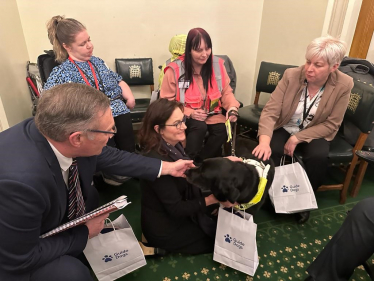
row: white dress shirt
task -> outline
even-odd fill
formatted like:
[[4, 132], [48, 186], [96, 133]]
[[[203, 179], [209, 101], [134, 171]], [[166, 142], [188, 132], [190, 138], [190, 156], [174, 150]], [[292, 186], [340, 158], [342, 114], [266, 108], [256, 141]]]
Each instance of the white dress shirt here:
[[48, 141], [52, 149], [56, 156], [59, 163], [64, 181], [66, 185], [67, 187], [68, 185], [69, 168], [72, 164], [73, 160], [74, 159], [66, 157], [63, 155]]

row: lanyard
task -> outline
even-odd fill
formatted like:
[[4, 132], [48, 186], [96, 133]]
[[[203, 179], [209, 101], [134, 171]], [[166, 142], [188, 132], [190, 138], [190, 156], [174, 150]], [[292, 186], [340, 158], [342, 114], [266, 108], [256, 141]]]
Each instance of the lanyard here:
[[304, 127], [304, 124], [303, 124], [309, 113], [314, 104], [318, 98], [320, 94], [323, 90], [325, 86], [324, 84], [319, 90], [317, 95], [308, 109], [306, 109], [307, 97], [308, 88], [307, 87], [308, 83], [305, 88], [305, 93], [304, 106], [303, 115], [303, 119], [299, 127], [301, 131]]
[[[91, 86], [91, 85], [87, 79], [88, 78], [89, 78], [80, 67], [76, 64], [74, 60], [69, 56], [69, 60], [76, 66], [82, 77], [86, 83], [87, 85]], [[94, 69], [91, 62], [89, 61], [87, 61], [90, 67], [91, 71], [93, 75], [96, 88], [100, 91], [99, 83]]]
[[[196, 84], [200, 93], [201, 97], [203, 101], [203, 105], [201, 106], [201, 110], [202, 109], [209, 112], [209, 109], [211, 108], [206, 109], [207, 107], [207, 92], [204, 96], [203, 91], [201, 91], [201, 89], [198, 83], [195, 81]], [[193, 82], [195, 80], [194, 76], [193, 78]]]

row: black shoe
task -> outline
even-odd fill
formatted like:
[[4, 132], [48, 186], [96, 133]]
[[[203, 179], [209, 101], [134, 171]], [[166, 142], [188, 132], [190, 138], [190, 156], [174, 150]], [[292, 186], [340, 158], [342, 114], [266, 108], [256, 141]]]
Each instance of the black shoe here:
[[164, 256], [168, 254], [168, 252], [164, 249], [159, 248], [155, 248], [155, 255], [160, 256]]
[[144, 256], [165, 256], [167, 253], [167, 251], [163, 249], [159, 248], [151, 247], [147, 245], [148, 244], [139, 241], [140, 246], [143, 252]]
[[302, 224], [308, 221], [310, 215], [310, 211], [307, 211], [298, 213], [295, 214], [296, 218], [298, 224]]

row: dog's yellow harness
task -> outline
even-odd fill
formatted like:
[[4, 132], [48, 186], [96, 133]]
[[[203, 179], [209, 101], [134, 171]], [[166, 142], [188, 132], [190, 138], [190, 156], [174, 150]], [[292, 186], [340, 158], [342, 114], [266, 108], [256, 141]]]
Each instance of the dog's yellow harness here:
[[235, 209], [240, 210], [245, 210], [260, 202], [263, 196], [267, 182], [267, 176], [270, 169], [270, 165], [268, 163], [265, 167], [265, 165], [263, 162], [259, 162], [255, 160], [251, 159], [243, 159], [243, 163], [250, 165], [255, 166], [257, 173], [258, 171], [259, 177], [259, 181], [258, 190], [256, 194], [253, 199], [249, 202], [248, 203], [240, 204], [236, 206], [234, 206]]

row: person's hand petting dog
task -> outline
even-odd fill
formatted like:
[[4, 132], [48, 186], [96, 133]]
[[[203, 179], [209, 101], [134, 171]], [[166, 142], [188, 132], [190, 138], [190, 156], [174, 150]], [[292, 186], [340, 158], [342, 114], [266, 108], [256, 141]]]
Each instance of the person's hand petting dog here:
[[185, 160], [179, 159], [178, 161], [174, 162], [172, 162], [162, 161], [162, 166], [161, 175], [170, 175], [176, 177], [186, 177], [185, 172], [187, 170], [195, 167], [192, 160]]
[[232, 161], [237, 162], [242, 162], [243, 160], [244, 159], [234, 156], [228, 156], [223, 158], [226, 158]]
[[271, 140], [269, 136], [265, 135], [260, 135], [259, 139], [259, 143], [252, 152], [252, 154], [256, 157], [265, 161], [270, 159], [271, 154], [270, 141]]
[[[261, 135], [259, 138], [259, 143], [252, 152], [253, 155], [260, 159], [266, 160], [270, 159], [271, 154], [270, 141], [271, 140], [269, 136], [265, 135]], [[296, 147], [300, 142], [297, 138], [296, 136], [292, 135], [288, 140], [285, 145], [284, 148], [284, 154], [292, 157]]]
[[206, 112], [202, 109], [196, 109], [191, 113], [190, 117], [193, 119], [200, 121], [204, 121], [206, 120], [208, 116]]

